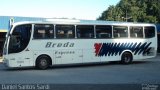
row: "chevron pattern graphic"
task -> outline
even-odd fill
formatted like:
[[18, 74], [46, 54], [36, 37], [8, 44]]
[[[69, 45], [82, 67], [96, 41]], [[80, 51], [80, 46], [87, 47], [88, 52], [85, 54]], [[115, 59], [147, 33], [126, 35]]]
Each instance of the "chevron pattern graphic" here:
[[121, 53], [125, 50], [130, 50], [132, 51], [134, 55], [135, 55], [139, 54], [137, 55], [144, 54], [149, 54], [149, 52], [151, 49], [151, 47], [149, 47], [151, 44], [151, 42], [147, 43], [148, 42], [142, 43], [143, 42], [135, 43], [131, 42], [133, 43], [96, 43], [94, 44], [95, 50], [96, 57], [97, 56], [111, 56], [116, 55], [114, 56], [121, 55]]

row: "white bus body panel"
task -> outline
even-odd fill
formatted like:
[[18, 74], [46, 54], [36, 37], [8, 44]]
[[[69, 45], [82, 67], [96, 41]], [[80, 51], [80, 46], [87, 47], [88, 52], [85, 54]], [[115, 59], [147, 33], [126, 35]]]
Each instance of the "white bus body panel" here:
[[[76, 39], [64, 40], [61, 39], [57, 40], [33, 40], [30, 46], [32, 46], [34, 47], [31, 47], [31, 50], [34, 51], [34, 57], [33, 62], [35, 66], [35, 63], [34, 63], [38, 56], [45, 54], [46, 55], [50, 56], [52, 59], [52, 64], [66, 64], [77, 63], [94, 62], [114, 61], [118, 61], [121, 60], [121, 56], [123, 53], [122, 51], [119, 55], [119, 52], [116, 56], [115, 54], [109, 56], [107, 55], [100, 56], [96, 56], [95, 49], [95, 43], [121, 43], [119, 44], [126, 43], [142, 43], [142, 44], [146, 42], [152, 42], [153, 43], [149, 45], [151, 46], [149, 47], [156, 47], [153, 45], [157, 44], [151, 41], [153, 40], [151, 38], [150, 40], [144, 39], [113, 39], [115, 40], [109, 39], [86, 39], [84, 40], [80, 39]], [[132, 53], [133, 57], [133, 59], [141, 59], [150, 58], [151, 56], [143, 56], [142, 54], [138, 54], [134, 55], [134, 54], [131, 50], [127, 49], [123, 51], [129, 51]], [[156, 54], [156, 48], [154, 48], [153, 53], [153, 58]], [[52, 44], [50, 45], [48, 46], [50, 47], [46, 47], [46, 45], [48, 42]], [[64, 47], [65, 45], [66, 43], [66, 47]], [[38, 46], [35, 47], [35, 45], [36, 45]], [[73, 47], [72, 45], [73, 43]], [[71, 44], [71, 48], [70, 46]]]
[[[33, 66], [33, 53], [30, 51], [22, 51], [24, 52], [9, 54], [11, 55], [6, 55], [4, 56], [4, 60], [8, 67], [22, 67], [26, 66], [24, 67], [29, 66]], [[7, 59], [7, 62], [6, 60]]]
[[[139, 43], [152, 42], [150, 45], [150, 47], [155, 47], [156, 42], [151, 41], [156, 39], [148, 39], [150, 40], [144, 39], [103, 39], [69, 39], [71, 40], [65, 39], [58, 39], [60, 40], [55, 39], [51, 40], [31, 40], [29, 46], [23, 51], [19, 53], [10, 54], [10, 55], [3, 56], [9, 60], [9, 62], [7, 62], [9, 67], [14, 67], [31, 66], [35, 66], [36, 59], [41, 55], [47, 55], [51, 57], [52, 61], [52, 65], [57, 64], [70, 64], [74, 63], [99, 62], [113, 61], [117, 61], [121, 60], [121, 56], [123, 53], [123, 52], [111, 55], [103, 55], [97, 56], [96, 54], [95, 43], [102, 43], [100, 44], [107, 43], [121, 43], [119, 44], [126, 43]], [[135, 53], [128, 49], [124, 50], [125, 51], [129, 51], [131, 52], [133, 56], [133, 60], [137, 60], [144, 59], [148, 58], [155, 57], [156, 53], [156, 48], [154, 48], [153, 53], [151, 56], [143, 56], [142, 54], [138, 54], [134, 55], [134, 54]], [[52, 44], [47, 47], [48, 46], [46, 46], [48, 42]], [[27, 49], [29, 50], [26, 51], [26, 49]]]

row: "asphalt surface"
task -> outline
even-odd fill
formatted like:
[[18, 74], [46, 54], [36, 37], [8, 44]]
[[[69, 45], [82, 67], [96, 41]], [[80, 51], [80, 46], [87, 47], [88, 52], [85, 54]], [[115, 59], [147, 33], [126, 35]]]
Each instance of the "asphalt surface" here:
[[132, 64], [128, 65], [124, 65], [117, 63], [109, 63], [101, 64], [81, 65], [71, 65], [55, 66], [46, 70], [38, 70], [33, 68], [17, 69], [7, 69], [6, 66], [5, 68], [1, 62], [0, 65], [0, 84], [15, 84], [19, 83], [24, 84], [38, 84], [36, 83], [43, 84], [45, 83], [50, 84], [143, 84], [147, 83], [152, 84], [160, 84], [160, 56], [159, 54], [156, 58], [143, 60], [138, 61], [134, 61]]

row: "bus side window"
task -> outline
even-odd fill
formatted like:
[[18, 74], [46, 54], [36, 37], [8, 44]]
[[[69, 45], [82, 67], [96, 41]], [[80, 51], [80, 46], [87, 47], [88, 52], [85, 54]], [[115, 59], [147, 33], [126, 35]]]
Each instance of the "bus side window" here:
[[123, 38], [128, 37], [128, 27], [126, 26], [114, 26], [113, 29], [114, 38]]
[[112, 38], [112, 26], [104, 25], [97, 25], [96, 28], [96, 38]]
[[146, 26], [148, 27], [144, 27], [145, 37], [146, 38], [150, 38], [155, 37], [155, 27], [151, 26]]
[[[120, 38], [120, 34], [118, 33], [114, 33], [114, 38]], [[116, 31], [115, 30], [115, 32], [116, 32]]]
[[54, 27], [51, 23], [51, 25], [45, 24], [36, 24], [34, 27], [34, 39], [47, 39], [54, 38]]
[[56, 38], [75, 38], [75, 26], [73, 25], [56, 25]]
[[143, 27], [131, 26], [130, 29], [130, 37], [133, 38], [143, 38]]
[[92, 25], [77, 25], [76, 32], [77, 30], [77, 38], [94, 38], [94, 26]]

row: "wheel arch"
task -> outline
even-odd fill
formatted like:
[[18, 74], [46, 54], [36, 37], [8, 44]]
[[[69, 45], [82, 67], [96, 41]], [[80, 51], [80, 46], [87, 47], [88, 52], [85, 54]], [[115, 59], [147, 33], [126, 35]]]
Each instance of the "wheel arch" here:
[[[121, 53], [120, 57], [122, 57], [123, 54], [127, 52], [131, 54], [132, 56], [132, 60], [134, 60], [133, 53], [131, 50], [125, 50]], [[121, 60], [121, 59], [120, 58], [120, 60]]]
[[49, 55], [45, 54], [40, 54], [42, 55], [37, 56], [35, 63], [35, 66], [37, 66], [38, 58], [43, 57], [47, 57], [49, 61], [49, 64], [51, 67], [52, 63], [52, 59]]

